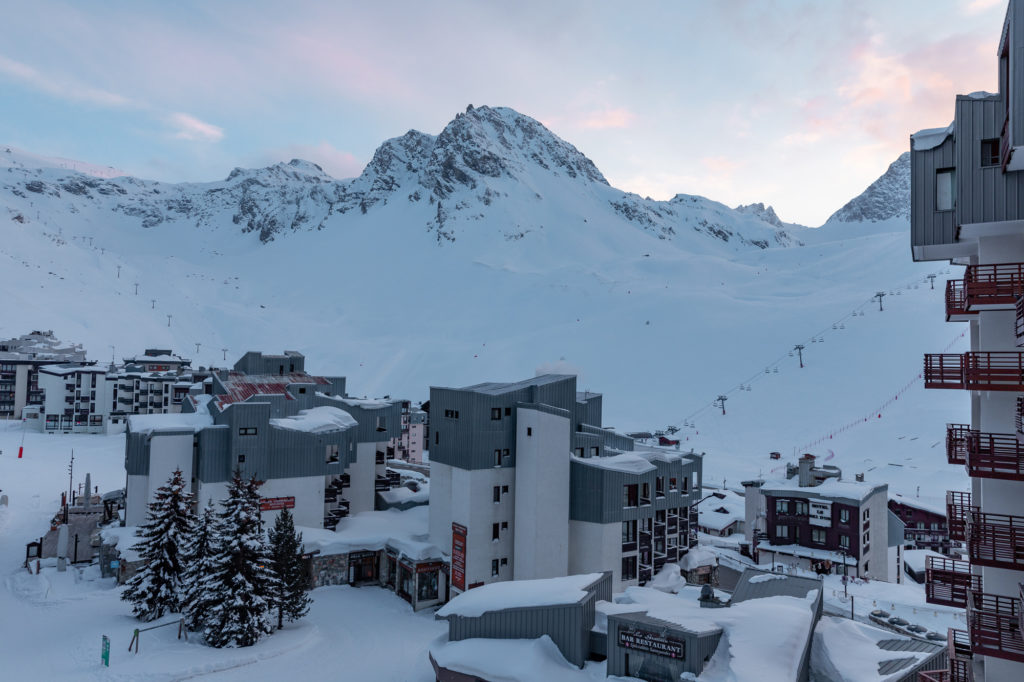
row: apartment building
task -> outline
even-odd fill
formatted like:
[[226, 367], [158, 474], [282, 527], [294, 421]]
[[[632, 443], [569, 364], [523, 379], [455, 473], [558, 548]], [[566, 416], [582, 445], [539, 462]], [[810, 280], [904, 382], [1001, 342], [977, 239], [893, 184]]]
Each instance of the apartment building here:
[[174, 354], [170, 349], [146, 349], [142, 355], [124, 358], [124, 365], [116, 374], [116, 397], [117, 405], [114, 413], [120, 416], [139, 414], [177, 413], [182, 411], [182, 405], [194, 382], [204, 380], [210, 373], [193, 371], [190, 366], [191, 360]]
[[930, 557], [926, 564], [926, 594], [929, 602], [966, 608], [966, 630], [952, 630], [949, 666], [921, 678], [931, 680], [1007, 680], [1024, 678], [1024, 642], [1020, 626], [1024, 570], [1024, 430], [1021, 426], [1024, 413], [1024, 300], [1024, 141], [1024, 72], [1019, 61], [1024, 47], [1024, 1], [1010, 0], [995, 54], [999, 92], [956, 95], [953, 122], [948, 128], [925, 130], [911, 136], [911, 244], [914, 261], [942, 260], [966, 266], [963, 277], [946, 282], [946, 320], [969, 325], [970, 351], [960, 354], [926, 354], [923, 377], [927, 388], [970, 391], [969, 423], [947, 425], [947, 461], [966, 467], [963, 489], [947, 493], [947, 519], [951, 540], [966, 542], [966, 561]]
[[107, 423], [116, 406], [116, 384], [114, 376], [109, 373], [109, 367], [85, 363], [64, 363], [56, 365], [43, 365], [38, 370], [38, 384], [44, 397], [41, 405], [27, 407], [23, 413], [27, 419], [34, 419], [37, 427], [45, 431], [100, 433], [107, 431]]
[[951, 553], [951, 546], [945, 508], [931, 505], [918, 499], [896, 494], [890, 493], [889, 509], [905, 523], [904, 544], [909, 549], [926, 549], [946, 554]]
[[52, 330], [36, 331], [16, 338], [0, 341], [0, 419], [21, 418], [23, 408], [29, 405], [42, 405], [44, 397], [44, 391], [39, 385], [38, 371], [41, 366], [54, 364], [84, 362], [87, 355], [81, 345], [75, 344], [66, 345], [59, 341]]
[[189, 479], [199, 507], [225, 497], [227, 483], [235, 469], [264, 482], [260, 490], [264, 521], [271, 524], [279, 509], [291, 509], [297, 525], [332, 529], [345, 515], [374, 510], [376, 493], [398, 483], [387, 475], [385, 463], [386, 443], [399, 433], [399, 407], [396, 401], [354, 399], [346, 396], [344, 377], [315, 376], [306, 373], [302, 354], [290, 351], [280, 356], [249, 352], [230, 369], [213, 374], [211, 395], [197, 388], [183, 401], [181, 413], [137, 415], [129, 416], [126, 440], [126, 524], [138, 525], [154, 492], [178, 468]]
[[558, 577], [573, 573], [612, 570], [617, 588], [647, 582], [664, 563], [677, 560], [695, 543], [695, 522], [690, 509], [700, 485], [701, 455], [656, 448], [634, 450], [634, 440], [601, 427], [602, 395], [576, 391], [575, 376], [545, 375], [514, 383], [487, 383], [461, 388], [432, 387], [430, 401], [431, 426], [430, 449], [431, 472], [430, 531], [432, 542], [451, 549], [453, 590], [459, 592], [490, 582]]
[[423, 453], [427, 446], [426, 442], [429, 418], [428, 413], [422, 409], [420, 405], [415, 405], [410, 401], [404, 399], [400, 402], [401, 410], [401, 435], [388, 443], [388, 457], [412, 463], [419, 464], [423, 463]]

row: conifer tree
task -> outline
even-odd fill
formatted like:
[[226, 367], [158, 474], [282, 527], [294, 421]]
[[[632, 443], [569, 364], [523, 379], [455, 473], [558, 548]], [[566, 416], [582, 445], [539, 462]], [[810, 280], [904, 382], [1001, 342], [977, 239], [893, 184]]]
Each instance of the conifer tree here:
[[300, 555], [302, 551], [301, 543], [302, 539], [301, 533], [296, 533], [292, 514], [285, 508], [278, 516], [273, 528], [269, 530], [268, 535], [277, 583], [274, 592], [274, 604], [278, 612], [277, 628], [281, 630], [285, 616], [290, 622], [305, 616], [308, 612], [311, 601], [306, 592], [307, 577], [304, 572]]
[[198, 518], [193, 523], [183, 558], [184, 568], [182, 580], [182, 596], [181, 605], [187, 627], [193, 631], [202, 629], [213, 602], [210, 595], [205, 588], [205, 578], [213, 573], [214, 558], [218, 551], [219, 525], [212, 499]]
[[182, 570], [182, 550], [188, 541], [189, 531], [193, 522], [192, 495], [185, 491], [185, 483], [180, 470], [175, 470], [167, 483], [156, 490], [154, 500], [148, 506], [147, 519], [137, 530], [137, 536], [142, 539], [130, 549], [139, 553], [143, 566], [129, 581], [120, 598], [132, 603], [134, 615], [146, 621], [151, 621], [161, 617], [166, 613], [179, 611], [180, 605]]
[[204, 632], [207, 643], [215, 647], [250, 646], [256, 643], [262, 636], [273, 632], [270, 610], [276, 580], [263, 532], [259, 506], [258, 482], [254, 479], [243, 481], [240, 470], [236, 470], [228, 487], [228, 498], [222, 502], [222, 510], [219, 515], [219, 532], [215, 543], [217, 550], [212, 559], [211, 573], [202, 581], [203, 600], [211, 605], [204, 618]]

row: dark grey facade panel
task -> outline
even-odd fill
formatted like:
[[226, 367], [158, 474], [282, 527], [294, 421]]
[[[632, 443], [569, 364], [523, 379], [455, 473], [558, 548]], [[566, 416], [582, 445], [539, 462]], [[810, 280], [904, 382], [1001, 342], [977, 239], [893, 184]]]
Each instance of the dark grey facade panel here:
[[[668, 478], [675, 477], [680, 482], [684, 477], [693, 480], [694, 474], [701, 475], [702, 460], [697, 456], [692, 461], [664, 462], [656, 460], [652, 462], [656, 470], [638, 474], [597, 467], [575, 459], [570, 463], [570, 519], [602, 524], [650, 517], [658, 510], [691, 506], [698, 498], [698, 491], [691, 486], [685, 494], [678, 489], [674, 492], [667, 489]], [[651, 493], [651, 504], [637, 507], [625, 507], [623, 503], [624, 486], [634, 484], [641, 485], [647, 483]], [[666, 481], [665, 495], [661, 497], [655, 496], [657, 477], [664, 477]]]
[[957, 225], [1020, 219], [1024, 214], [1023, 192], [1024, 173], [1016, 172], [1004, 173], [999, 165], [982, 167], [981, 140], [1000, 138], [1006, 115], [1005, 101], [1002, 97], [981, 99], [959, 96], [956, 103], [957, 210], [956, 217]]
[[954, 211], [936, 211], [936, 174], [938, 170], [956, 167], [954, 136], [950, 136], [946, 141], [933, 149], [920, 151], [911, 151], [911, 223], [912, 243], [914, 247], [953, 244], [956, 240], [956, 223]]
[[[609, 614], [607, 633], [607, 676], [628, 677], [629, 668], [644, 670], [649, 676], [644, 679], [678, 679], [682, 673], [687, 672], [699, 675], [718, 647], [721, 637], [721, 631], [698, 635], [688, 631], [677, 624], [649, 617], [643, 612], [627, 614]], [[620, 634], [633, 628], [670, 637], [684, 643], [684, 657], [674, 658], [620, 646]]]

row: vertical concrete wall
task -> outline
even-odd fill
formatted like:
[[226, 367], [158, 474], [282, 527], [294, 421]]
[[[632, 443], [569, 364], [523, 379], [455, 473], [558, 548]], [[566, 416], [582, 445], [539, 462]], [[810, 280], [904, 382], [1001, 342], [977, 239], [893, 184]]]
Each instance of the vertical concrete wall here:
[[604, 524], [572, 520], [569, 525], [570, 548], [569, 553], [569, 575], [597, 572], [612, 571], [612, 579], [613, 591], [618, 592], [623, 591], [626, 587], [639, 583], [635, 579], [626, 583], [621, 581], [622, 555], [622, 521]]

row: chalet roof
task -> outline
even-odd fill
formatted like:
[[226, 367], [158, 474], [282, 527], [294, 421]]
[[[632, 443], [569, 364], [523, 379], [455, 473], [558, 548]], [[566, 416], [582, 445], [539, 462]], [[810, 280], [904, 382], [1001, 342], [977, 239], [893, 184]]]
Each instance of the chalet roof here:
[[221, 381], [228, 393], [215, 395], [215, 401], [219, 409], [223, 409], [227, 406], [234, 403], [243, 402], [254, 396], [261, 395], [281, 395], [287, 400], [295, 400], [287, 390], [288, 386], [302, 384], [331, 385], [326, 378], [310, 375], [304, 372], [295, 372], [276, 375], [268, 375], [246, 374], [232, 371]]

